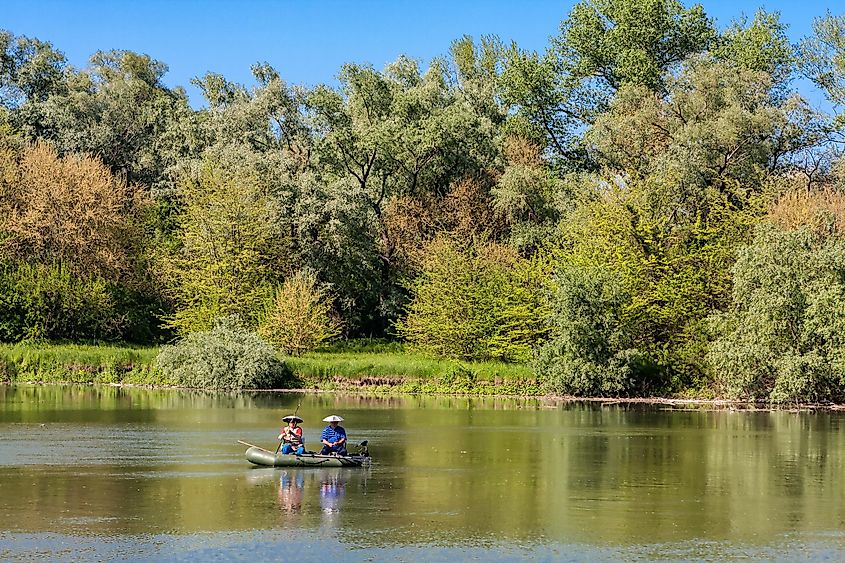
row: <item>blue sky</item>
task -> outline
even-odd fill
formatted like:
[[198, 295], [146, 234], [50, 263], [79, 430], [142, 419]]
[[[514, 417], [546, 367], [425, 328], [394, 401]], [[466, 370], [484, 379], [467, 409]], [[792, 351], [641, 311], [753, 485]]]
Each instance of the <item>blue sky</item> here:
[[[186, 85], [193, 104], [201, 104], [197, 90], [189, 86], [190, 79], [211, 70], [239, 82], [251, 84], [249, 66], [257, 61], [267, 61], [277, 68], [286, 81], [311, 85], [332, 81], [343, 62], [366, 62], [380, 68], [402, 53], [424, 61], [446, 52], [451, 41], [463, 35], [496, 34], [506, 41], [515, 40], [521, 47], [542, 50], [575, 1], [433, 0], [420, 1], [328, 0], [241, 0], [149, 0], [145, 1], [95, 0], [2, 0], [0, 7], [0, 28], [52, 42], [76, 66], [82, 67], [96, 50], [127, 49], [147, 54], [168, 64], [167, 85]], [[845, 10], [845, 0], [818, 0], [757, 2], [712, 0], [702, 2], [708, 14], [722, 27], [741, 14], [752, 16], [757, 7], [780, 11], [794, 41], [809, 32], [813, 18], [831, 9]]]

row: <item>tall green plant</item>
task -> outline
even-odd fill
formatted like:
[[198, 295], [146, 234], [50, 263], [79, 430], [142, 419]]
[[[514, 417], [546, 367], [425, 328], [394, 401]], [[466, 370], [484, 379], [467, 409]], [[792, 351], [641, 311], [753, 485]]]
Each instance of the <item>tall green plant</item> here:
[[806, 227], [793, 231], [786, 231], [770, 225], [761, 225], [752, 243], [740, 251], [734, 270], [733, 304], [729, 313], [712, 319], [717, 336], [708, 356], [721, 391], [731, 397], [779, 402], [794, 401], [829, 401], [845, 399], [845, 244], [842, 238], [826, 237]]
[[276, 290], [274, 297], [269, 301], [259, 328], [259, 334], [285, 353], [297, 356], [314, 349], [340, 334], [342, 326], [339, 319], [333, 314], [331, 300], [326, 288], [321, 286], [313, 272], [300, 271], [286, 279]]
[[539, 350], [534, 362], [535, 371], [547, 391], [555, 394], [585, 396], [618, 396], [646, 390], [653, 382], [644, 377], [644, 359], [636, 346], [635, 334], [623, 312], [631, 300], [618, 276], [602, 268], [565, 265], [555, 273], [552, 301], [553, 326], [550, 338]]
[[98, 277], [83, 278], [75, 275], [60, 264], [49, 265], [18, 263], [8, 263], [0, 266], [0, 341], [15, 342], [23, 340], [62, 339], [78, 340], [97, 339], [113, 340], [123, 336], [125, 328], [124, 319], [116, 307], [115, 293], [117, 289], [116, 285]]
[[180, 249], [163, 259], [177, 311], [168, 319], [168, 324], [183, 334], [209, 329], [216, 317], [238, 314], [248, 326], [255, 326], [283, 266], [286, 242], [279, 230], [273, 201], [254, 170], [223, 166], [209, 159], [203, 165], [197, 177], [187, 179], [182, 183], [181, 196], [184, 205], [179, 220]]

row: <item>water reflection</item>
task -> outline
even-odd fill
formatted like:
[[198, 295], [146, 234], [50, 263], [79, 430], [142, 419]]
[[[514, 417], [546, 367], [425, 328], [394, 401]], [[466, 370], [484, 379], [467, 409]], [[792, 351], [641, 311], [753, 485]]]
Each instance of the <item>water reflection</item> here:
[[[370, 470], [366, 468], [288, 468], [282, 469], [256, 468], [249, 471], [247, 475], [247, 483], [264, 490], [269, 482], [276, 485], [274, 493], [279, 507], [284, 514], [291, 515], [307, 512], [312, 508], [322, 514], [323, 524], [331, 524], [336, 521], [336, 517], [342, 511], [348, 487], [351, 481], [356, 483], [358, 491], [366, 491], [366, 483]], [[291, 523], [286, 521], [286, 525]]]
[[340, 512], [342, 501], [345, 496], [348, 470], [342, 470], [342, 468], [334, 468], [334, 470], [328, 468], [320, 473], [320, 504], [323, 514], [326, 515], [325, 523], [330, 523], [334, 520], [331, 516]]
[[285, 470], [280, 473], [278, 496], [280, 506], [284, 512], [297, 512], [301, 510], [302, 506], [303, 493], [305, 481], [302, 471], [289, 471]]
[[303, 498], [307, 497], [319, 499], [320, 512], [329, 517], [341, 512], [349, 478], [349, 471], [361, 472], [360, 470], [341, 468], [308, 468], [302, 469], [296, 469], [275, 470], [278, 475], [278, 489], [277, 493], [279, 504], [283, 512], [290, 513], [300, 512], [303, 507]]

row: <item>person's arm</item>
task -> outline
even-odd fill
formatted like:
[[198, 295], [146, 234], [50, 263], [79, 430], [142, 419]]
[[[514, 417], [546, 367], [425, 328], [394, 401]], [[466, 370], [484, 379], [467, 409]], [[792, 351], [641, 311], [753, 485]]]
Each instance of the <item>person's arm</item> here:
[[322, 432], [321, 439], [321, 443], [331, 448], [333, 444], [329, 442], [328, 437], [328, 428], [327, 428]]
[[336, 442], [335, 441], [335, 445], [343, 445], [346, 441], [347, 440], [345, 430], [341, 430], [341, 435], [340, 439]]
[[294, 431], [295, 433], [299, 438], [301, 444], [304, 444], [305, 442], [303, 435], [303, 432], [301, 427], [297, 427]]

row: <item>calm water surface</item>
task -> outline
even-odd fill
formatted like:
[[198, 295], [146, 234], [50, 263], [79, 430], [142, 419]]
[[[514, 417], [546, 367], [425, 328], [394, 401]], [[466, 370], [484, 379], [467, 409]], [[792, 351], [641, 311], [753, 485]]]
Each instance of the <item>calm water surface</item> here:
[[[542, 401], [443, 397], [376, 398], [326, 394], [226, 394], [84, 386], [0, 386], [0, 558], [93, 559], [227, 559], [274, 558], [303, 560], [626, 559], [845, 559], [845, 417], [842, 413], [742, 412], [668, 409], [660, 406], [557, 404]], [[250, 467], [238, 439], [274, 449], [280, 418], [301, 403], [306, 439], [316, 445], [326, 414], [342, 414], [351, 441], [370, 440], [374, 464], [368, 469], [270, 469]]]

